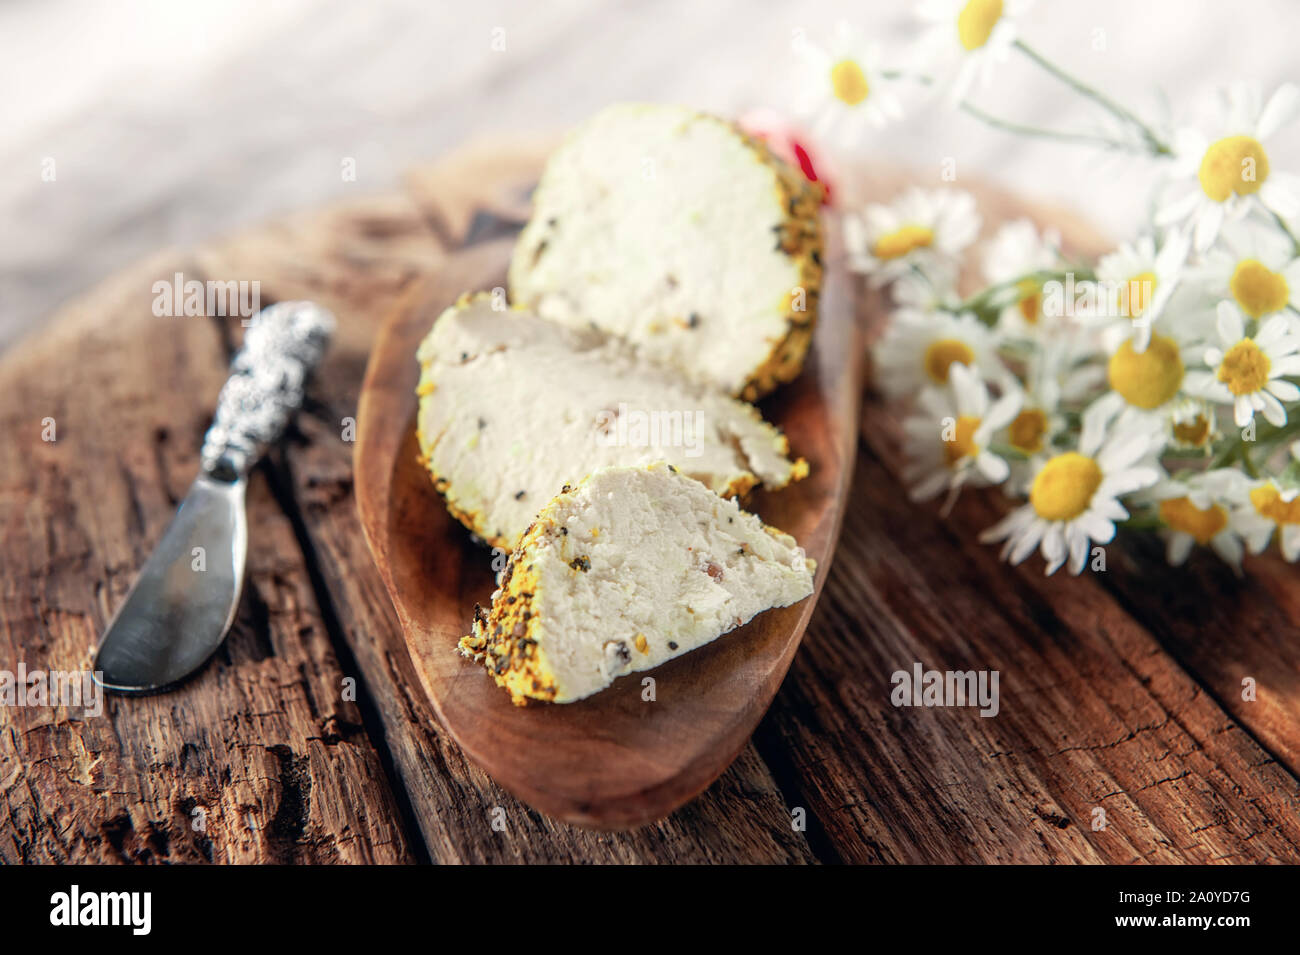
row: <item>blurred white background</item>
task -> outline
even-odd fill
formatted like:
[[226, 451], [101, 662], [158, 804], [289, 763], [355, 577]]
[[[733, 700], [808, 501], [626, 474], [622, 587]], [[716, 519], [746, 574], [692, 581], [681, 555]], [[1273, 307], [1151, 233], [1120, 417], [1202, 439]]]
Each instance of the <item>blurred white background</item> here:
[[[408, 0], [225, 0], [7, 0], [0, 10], [0, 347], [33, 329], [64, 300], [159, 246], [182, 245], [332, 198], [381, 192], [397, 183], [403, 170], [442, 154], [474, 134], [561, 129], [608, 102], [621, 99], [680, 101], [726, 113], [790, 105], [793, 31], [802, 28], [814, 42], [829, 38], [838, 19], [845, 19], [884, 47], [886, 61], [905, 67], [919, 29], [907, 1], [688, 0], [648, 3], [565, 0], [455, 3]], [[1039, 1], [1022, 22], [1022, 35], [1042, 52], [1146, 116], [1158, 116], [1162, 89], [1176, 118], [1191, 115], [1219, 84], [1238, 77], [1260, 82], [1265, 93], [1296, 75], [1294, 43], [1300, 32], [1300, 5], [1292, 0], [1074, 0]], [[912, 165], [937, 179], [942, 157], [956, 158], [959, 175], [991, 178], [1040, 199], [1075, 205], [1116, 236], [1129, 232], [1142, 217], [1154, 166], [1093, 151], [1012, 137], [934, 103], [862, 142], [867, 154]], [[1014, 58], [974, 100], [987, 110], [1033, 124], [1079, 129], [1096, 128], [1097, 112], [1021, 58]], [[1291, 129], [1272, 148], [1275, 163], [1300, 169], [1300, 130]], [[341, 180], [341, 157], [356, 158], [356, 182]], [[46, 159], [55, 160], [55, 181], [41, 179]], [[491, 48], [496, 29], [504, 30], [504, 51]]]

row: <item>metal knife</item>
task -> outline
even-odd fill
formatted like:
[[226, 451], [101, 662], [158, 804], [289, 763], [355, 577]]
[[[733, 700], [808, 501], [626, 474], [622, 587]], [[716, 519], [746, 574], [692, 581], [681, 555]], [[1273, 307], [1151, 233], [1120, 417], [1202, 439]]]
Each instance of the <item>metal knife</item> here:
[[95, 654], [95, 679], [106, 689], [126, 693], [159, 691], [179, 682], [199, 668], [220, 645], [235, 618], [244, 576], [247, 536], [244, 501], [248, 472], [278, 438], [293, 414], [302, 404], [305, 380], [322, 358], [336, 325], [330, 312], [310, 302], [285, 302], [263, 309], [250, 321], [242, 348], [231, 362], [231, 374], [220, 393], [212, 427], [207, 431], [201, 453], [201, 471], [173, 520], [106, 629]]

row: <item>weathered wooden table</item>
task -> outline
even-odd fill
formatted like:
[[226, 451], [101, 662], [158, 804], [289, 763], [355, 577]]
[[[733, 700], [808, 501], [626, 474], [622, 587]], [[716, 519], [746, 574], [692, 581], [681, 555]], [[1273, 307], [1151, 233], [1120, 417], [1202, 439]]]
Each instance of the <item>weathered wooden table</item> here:
[[[387, 598], [363, 541], [351, 493], [351, 447], [345, 439], [373, 332], [384, 314], [413, 282], [447, 265], [457, 248], [491, 236], [521, 212], [537, 164], [534, 150], [465, 152], [411, 176], [408, 192], [285, 221], [194, 252], [162, 252], [70, 305], [48, 332], [0, 357], [0, 528], [0, 669], [80, 668], [197, 469], [197, 450], [240, 330], [238, 318], [154, 317], [152, 283], [174, 277], [260, 280], [263, 302], [304, 297], [322, 301], [341, 318], [335, 347], [294, 432], [251, 481], [249, 574], [236, 627], [212, 663], [182, 690], [148, 698], [111, 698], [99, 719], [52, 707], [0, 708], [0, 860], [8, 862], [505, 862], [1044, 862], [1300, 862], [1300, 592], [1296, 567], [1255, 559], [1241, 582], [1210, 558], [1171, 572], [1152, 541], [1110, 546], [1106, 574], [1044, 578], [1038, 562], [1010, 570], [974, 537], [1005, 508], [995, 495], [967, 495], [949, 520], [907, 502], [899, 482], [898, 427], [874, 395], [866, 395], [853, 499], [825, 593], [777, 701], [738, 760], [704, 795], [666, 820], [634, 832], [602, 833], [562, 826], [522, 806], [465, 759], [436, 724], [420, 691]], [[933, 669], [998, 669], [1002, 704], [994, 719], [967, 708], [893, 708], [889, 675], [916, 662]], [[1243, 679], [1256, 681], [1256, 699], [1243, 699]], [[42, 440], [50, 418], [58, 440]]]

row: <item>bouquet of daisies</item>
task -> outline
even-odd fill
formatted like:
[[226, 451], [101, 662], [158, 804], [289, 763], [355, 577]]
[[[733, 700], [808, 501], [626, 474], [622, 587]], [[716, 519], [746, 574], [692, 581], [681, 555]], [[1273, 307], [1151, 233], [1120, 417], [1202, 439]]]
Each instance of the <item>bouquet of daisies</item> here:
[[[890, 122], [903, 112], [894, 86], [907, 81], [947, 94], [956, 106], [1007, 131], [1155, 156], [1167, 171], [1145, 232], [1091, 263], [1069, 259], [1056, 233], [1023, 220], [1006, 224], [977, 249], [980, 222], [973, 197], [954, 190], [910, 190], [890, 203], [845, 213], [844, 230], [852, 267], [887, 289], [895, 309], [874, 353], [878, 384], [889, 397], [907, 398], [905, 479], [917, 500], [942, 499], [948, 508], [964, 486], [998, 486], [1023, 503], [982, 535], [1015, 564], [1040, 551], [1049, 574], [1067, 564], [1072, 573], [1104, 565], [1104, 546], [1122, 525], [1163, 535], [1170, 563], [1181, 564], [1196, 545], [1210, 548], [1239, 572], [1244, 552], [1260, 553], [1276, 538], [1287, 561], [1300, 557], [1300, 306], [1300, 245], [1291, 222], [1300, 212], [1300, 178], [1274, 166], [1268, 139], [1300, 114], [1300, 90], [1287, 83], [1265, 100], [1244, 84], [1223, 92], [1218, 129], [1157, 129], [1037, 53], [1016, 35], [1017, 4], [995, 0], [933, 0], [922, 4], [934, 69], [913, 77], [885, 69], [843, 29], [829, 51], [797, 37], [812, 85], [822, 87], [814, 137], [830, 124]], [[1022, 54], [1101, 107], [1110, 124], [1104, 132], [1073, 133], [1029, 127], [990, 115], [966, 99], [973, 86], [987, 83], [993, 64]], [[958, 293], [962, 266], [977, 264], [985, 285], [971, 296]]]

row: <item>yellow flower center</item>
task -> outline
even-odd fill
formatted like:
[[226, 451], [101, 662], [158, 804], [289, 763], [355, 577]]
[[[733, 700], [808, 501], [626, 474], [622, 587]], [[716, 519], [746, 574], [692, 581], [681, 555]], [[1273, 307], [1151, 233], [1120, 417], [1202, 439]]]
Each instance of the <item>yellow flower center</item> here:
[[1225, 355], [1217, 373], [1218, 380], [1227, 386], [1231, 393], [1238, 396], [1259, 391], [1268, 382], [1271, 363], [1267, 355], [1250, 339], [1243, 339], [1229, 349]]
[[1198, 175], [1203, 192], [1213, 201], [1224, 202], [1233, 194], [1244, 195], [1255, 193], [1267, 178], [1269, 173], [1268, 156], [1259, 141], [1249, 136], [1237, 135], [1221, 139], [1210, 145], [1203, 158]]
[[831, 69], [831, 83], [834, 96], [849, 106], [856, 106], [868, 98], [869, 86], [864, 72], [856, 61], [849, 59], [838, 61]]
[[955, 339], [941, 339], [931, 343], [926, 350], [924, 357], [924, 366], [929, 377], [937, 384], [946, 384], [949, 376], [949, 369], [952, 363], [957, 362], [964, 365], [971, 365], [974, 361], [974, 354], [972, 349], [962, 341]]
[[1136, 319], [1142, 315], [1150, 303], [1157, 281], [1154, 272], [1146, 271], [1130, 278], [1121, 290], [1120, 301], [1120, 311], [1123, 316], [1132, 319]]
[[1211, 422], [1205, 415], [1198, 413], [1191, 420], [1183, 422], [1174, 422], [1172, 426], [1172, 433], [1176, 441], [1186, 446], [1197, 447], [1203, 447], [1210, 436], [1211, 430]]
[[1019, 310], [1026, 323], [1033, 325], [1037, 324], [1041, 316], [1043, 295], [1041, 284], [1031, 279], [1022, 279], [1016, 284], [1020, 297], [1018, 304]]
[[1170, 338], [1154, 335], [1145, 351], [1138, 353], [1134, 349], [1131, 341], [1126, 341], [1111, 357], [1108, 367], [1108, 376], [1111, 387], [1122, 396], [1129, 405], [1148, 410], [1159, 407], [1175, 397], [1183, 381], [1185, 369], [1176, 343]]
[[1009, 426], [1008, 438], [1012, 446], [1028, 454], [1034, 454], [1042, 450], [1047, 426], [1047, 416], [1043, 411], [1036, 409], [1027, 409], [1020, 412]]
[[1003, 13], [1003, 0], [969, 0], [958, 16], [958, 33], [961, 44], [968, 52], [984, 46]]
[[1171, 529], [1189, 534], [1201, 545], [1205, 545], [1226, 527], [1228, 522], [1227, 512], [1219, 505], [1213, 504], [1207, 509], [1199, 509], [1186, 497], [1162, 501], [1159, 508], [1161, 518]]
[[1283, 276], [1254, 259], [1244, 259], [1237, 264], [1230, 280], [1230, 289], [1237, 302], [1245, 313], [1256, 319], [1280, 310], [1288, 304], [1290, 295], [1288, 284]]
[[979, 417], [962, 415], [957, 418], [952, 439], [944, 441], [944, 450], [947, 463], [951, 467], [963, 458], [977, 454], [979, 449], [974, 440], [974, 434], [982, 422]]
[[1278, 524], [1300, 524], [1300, 495], [1288, 502], [1283, 500], [1276, 486], [1270, 483], [1253, 489], [1250, 493], [1250, 499], [1257, 512], [1262, 516]]
[[930, 228], [914, 225], [905, 225], [897, 230], [879, 237], [875, 243], [873, 251], [877, 258], [888, 260], [897, 259], [917, 249], [929, 247], [933, 243], [934, 233]]
[[1049, 460], [1034, 479], [1030, 492], [1030, 503], [1040, 517], [1048, 521], [1070, 521], [1082, 515], [1090, 506], [1093, 496], [1102, 482], [1102, 472], [1095, 460], [1076, 452], [1066, 452]]

